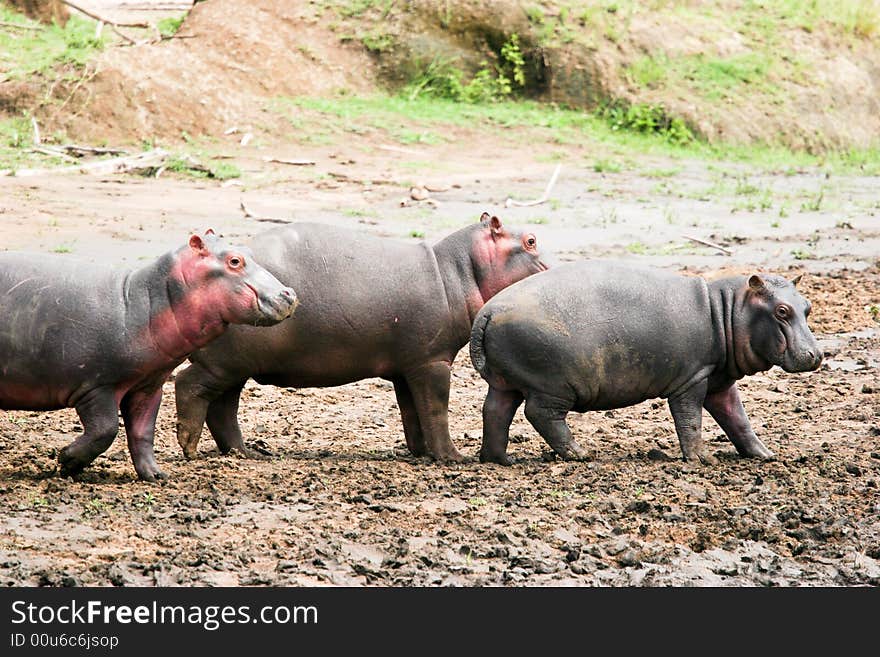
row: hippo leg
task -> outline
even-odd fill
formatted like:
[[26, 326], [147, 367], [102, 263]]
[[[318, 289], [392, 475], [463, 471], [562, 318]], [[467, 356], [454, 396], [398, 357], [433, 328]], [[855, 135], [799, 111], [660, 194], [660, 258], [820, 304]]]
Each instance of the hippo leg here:
[[702, 408], [706, 395], [707, 385], [706, 381], [702, 381], [675, 397], [669, 397], [668, 403], [674, 422], [684, 459], [689, 462], [694, 462], [709, 465], [717, 463], [717, 459], [706, 451], [701, 435], [702, 421]]
[[459, 462], [463, 461], [463, 457], [454, 446], [449, 435], [448, 424], [448, 406], [451, 371], [450, 364], [446, 362], [430, 363], [415, 371], [406, 374], [406, 382], [411, 392], [423, 435], [427, 454], [437, 460]]
[[79, 472], [110, 447], [118, 432], [118, 412], [114, 388], [102, 388], [92, 392], [75, 407], [85, 431], [80, 437], [62, 449], [58, 456], [62, 476], [74, 475]]
[[527, 398], [524, 412], [527, 419], [558, 456], [565, 460], [589, 460], [589, 455], [572, 437], [566, 418], [573, 405], [561, 399], [545, 395], [532, 393]]
[[514, 416], [523, 400], [523, 395], [518, 391], [505, 391], [490, 386], [482, 408], [483, 424], [483, 436], [480, 454], [480, 461], [484, 463], [490, 462], [507, 466], [512, 465], [514, 461], [507, 453], [507, 448], [509, 440], [509, 429]]
[[136, 471], [141, 480], [152, 482], [166, 477], [155, 461], [153, 444], [156, 420], [162, 397], [162, 386], [154, 389], [142, 389], [129, 391], [123, 398], [120, 405], [126, 432], [129, 451]]
[[734, 445], [740, 455], [747, 457], [771, 458], [775, 455], [757, 437], [752, 429], [741, 400], [737, 386], [734, 384], [727, 388], [708, 395], [703, 404]]
[[192, 364], [178, 374], [175, 380], [175, 394], [177, 413], [177, 440], [183, 451], [186, 458], [191, 459], [197, 455], [198, 444], [208, 411], [210, 403], [222, 394], [225, 390], [219, 385], [213, 385], [213, 378], [209, 372], [197, 364]]
[[208, 427], [221, 453], [226, 454], [234, 452], [247, 458], [258, 459], [266, 458], [245, 446], [240, 426], [238, 420], [238, 412], [241, 392], [246, 381], [242, 381], [235, 385], [209, 404], [206, 418]]
[[419, 457], [426, 455], [427, 448], [420, 424], [418, 414], [411, 391], [405, 379], [396, 378], [392, 380], [402, 420], [407, 446], [412, 455]]

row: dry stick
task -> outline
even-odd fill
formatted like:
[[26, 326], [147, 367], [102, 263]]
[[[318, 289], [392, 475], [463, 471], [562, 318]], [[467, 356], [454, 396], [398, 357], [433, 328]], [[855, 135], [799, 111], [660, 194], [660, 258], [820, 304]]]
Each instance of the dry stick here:
[[95, 147], [72, 144], [68, 144], [58, 147], [70, 153], [82, 155], [91, 154], [127, 155], [128, 151], [123, 149], [102, 147]]
[[66, 154], [63, 151], [52, 148], [37, 146], [30, 149], [31, 152], [33, 152], [47, 155], [60, 158], [70, 162], [77, 162], [76, 158]]
[[732, 251], [716, 243], [696, 237], [688, 235], [682, 235], [683, 238], [718, 250], [726, 255], [732, 255]]
[[39, 26], [34, 26], [17, 23], [5, 21], [0, 21], [0, 25], [20, 29], [37, 31], [42, 28]]
[[240, 202], [240, 206], [245, 218], [253, 219], [256, 221], [283, 224], [293, 223], [289, 220], [280, 218], [254, 214], [249, 210], [242, 199]]
[[31, 116], [31, 120], [33, 132], [33, 144], [38, 147], [41, 143], [41, 137], [39, 127], [35, 117]]
[[276, 163], [297, 166], [311, 166], [316, 164], [316, 162], [312, 160], [291, 159], [287, 159], [270, 157], [262, 157], [263, 161], [269, 163]]
[[561, 169], [561, 164], [558, 164], [550, 180], [547, 185], [543, 194], [540, 198], [533, 201], [520, 202], [508, 197], [505, 202], [505, 207], [513, 207], [511, 206], [523, 207], [539, 205], [545, 203], [548, 199], [550, 192], [555, 184]]
[[97, 21], [105, 23], [113, 27], [144, 28], [148, 28], [149, 24], [144, 22], [130, 23], [114, 21], [96, 14], [89, 10], [83, 8], [68, 0], [61, 0], [62, 3], [72, 8]]

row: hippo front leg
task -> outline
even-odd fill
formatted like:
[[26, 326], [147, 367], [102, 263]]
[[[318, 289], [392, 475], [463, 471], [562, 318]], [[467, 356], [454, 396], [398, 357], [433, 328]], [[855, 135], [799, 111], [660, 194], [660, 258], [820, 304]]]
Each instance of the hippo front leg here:
[[766, 447], [753, 431], [741, 400], [738, 389], [735, 383], [724, 389], [710, 394], [704, 400], [704, 406], [716, 421], [742, 456], [768, 459], [774, 456], [773, 452]]
[[701, 433], [702, 427], [702, 411], [707, 389], [707, 382], [703, 380], [677, 396], [668, 398], [668, 403], [674, 422], [684, 459], [689, 462], [695, 462], [707, 465], [716, 464], [718, 459], [708, 453], [703, 442]]
[[161, 385], [157, 388], [144, 389], [131, 391], [123, 397], [120, 407], [126, 431], [129, 451], [136, 471], [141, 480], [152, 482], [166, 477], [155, 461], [153, 445], [156, 420], [162, 396], [162, 390]]
[[450, 363], [431, 363], [419, 369], [406, 374], [406, 382], [411, 392], [425, 444], [426, 454], [437, 460], [459, 462], [463, 461], [463, 457], [451, 442], [448, 426], [448, 407], [451, 373]]
[[90, 392], [75, 407], [84, 429], [83, 434], [77, 439], [62, 449], [58, 456], [61, 476], [76, 475], [110, 447], [118, 432], [118, 412], [114, 388], [100, 388]]
[[396, 378], [392, 380], [403, 425], [405, 438], [408, 449], [413, 456], [420, 457], [426, 455], [427, 448], [420, 424], [419, 417], [411, 391], [404, 378]]

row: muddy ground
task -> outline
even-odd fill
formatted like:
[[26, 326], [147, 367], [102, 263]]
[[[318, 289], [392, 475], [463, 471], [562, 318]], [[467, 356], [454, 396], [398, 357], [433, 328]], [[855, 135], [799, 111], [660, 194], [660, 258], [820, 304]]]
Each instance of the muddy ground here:
[[[546, 458], [547, 448], [519, 411], [512, 431], [515, 466], [440, 465], [408, 456], [390, 383], [369, 380], [333, 389], [291, 390], [247, 384], [240, 416], [249, 444], [267, 455], [263, 462], [218, 455], [206, 431], [197, 460], [185, 461], [174, 437], [173, 383], [167, 383], [156, 436], [157, 458], [171, 478], [153, 486], [136, 481], [122, 431], [114, 445], [76, 480], [55, 475], [55, 454], [82, 429], [73, 411], [0, 413], [0, 583], [7, 585], [780, 585], [875, 585], [880, 583], [880, 380], [880, 335], [867, 306], [880, 302], [876, 180], [811, 171], [767, 171], [731, 164], [634, 156], [619, 172], [598, 171], [590, 152], [579, 146], [561, 147], [534, 131], [521, 139], [449, 134], [443, 144], [387, 147], [382, 134], [351, 134], [331, 145], [275, 144], [234, 147], [240, 135], [229, 136], [229, 151], [245, 175], [235, 184], [177, 178], [57, 176], [0, 179], [0, 243], [6, 249], [28, 249], [134, 266], [184, 242], [190, 231], [211, 227], [238, 241], [271, 226], [242, 216], [240, 199], [256, 214], [350, 225], [395, 239], [432, 241], [488, 211], [534, 230], [542, 247], [559, 261], [601, 255], [710, 274], [757, 269], [808, 273], [801, 286], [815, 307], [810, 322], [829, 358], [819, 371], [794, 376], [775, 369], [740, 383], [755, 430], [779, 458], [769, 463], [740, 459], [708, 415], [703, 432], [721, 461], [715, 468], [683, 464], [670, 415], [660, 400], [625, 409], [569, 416], [574, 435], [594, 456], [590, 462], [568, 463]], [[470, 367], [465, 349], [455, 363], [450, 413], [452, 438], [465, 455], [476, 456], [480, 443], [483, 382]], [[563, 168], [546, 204], [505, 209], [505, 198], [538, 199], [557, 163]], [[415, 180], [434, 187], [436, 204], [399, 205]], [[744, 203], [744, 184], [769, 191], [770, 206]], [[313, 168], [266, 163], [266, 155], [315, 159]], [[722, 242], [732, 256], [687, 240], [683, 234]]]

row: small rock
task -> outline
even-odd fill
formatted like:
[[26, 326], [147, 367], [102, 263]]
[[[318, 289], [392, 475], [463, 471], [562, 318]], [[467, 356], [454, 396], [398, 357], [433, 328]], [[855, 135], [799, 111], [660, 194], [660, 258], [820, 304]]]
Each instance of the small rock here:
[[863, 473], [861, 469], [858, 465], [851, 463], [847, 463], [845, 466], [845, 470], [849, 473], [855, 476], [859, 476]]
[[635, 550], [630, 548], [622, 552], [617, 558], [617, 563], [622, 567], [637, 567], [641, 565], [641, 563]]

